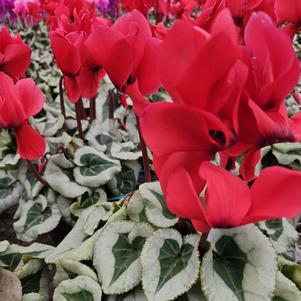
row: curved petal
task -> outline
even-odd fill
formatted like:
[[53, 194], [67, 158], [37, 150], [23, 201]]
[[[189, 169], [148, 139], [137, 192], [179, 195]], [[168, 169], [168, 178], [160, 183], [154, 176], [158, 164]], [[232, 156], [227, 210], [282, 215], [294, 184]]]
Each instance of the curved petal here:
[[[99, 25], [92, 33], [85, 42], [86, 46], [88, 47], [91, 54], [103, 67], [113, 83], [120, 91], [126, 83], [132, 71], [133, 65], [133, 54], [130, 45], [123, 35], [118, 31], [103, 25]], [[118, 56], [118, 60], [116, 59]]]
[[134, 111], [137, 116], [141, 116], [143, 113], [145, 108], [150, 104], [149, 100], [144, 97], [139, 90], [138, 85], [136, 80], [133, 84], [128, 85], [125, 92], [126, 92], [126, 94], [130, 96], [133, 103], [133, 107]]
[[296, 216], [301, 210], [301, 172], [291, 170], [281, 167], [275, 166], [263, 170], [251, 188], [252, 204], [250, 209], [243, 222], [246, 223], [256, 222], [262, 220], [286, 217], [290, 218]]
[[56, 32], [52, 31], [49, 34], [51, 45], [58, 67], [60, 68], [64, 75], [76, 75], [79, 70], [81, 66], [81, 63], [79, 49], [71, 43], [63, 36]]
[[183, 169], [178, 169], [172, 173], [168, 182], [166, 193], [166, 200], [168, 208], [171, 212], [182, 218], [193, 219], [198, 221], [198, 231], [200, 228], [202, 232], [207, 232], [211, 228], [204, 213], [202, 206], [201, 201], [195, 189], [188, 173]]
[[148, 94], [153, 93], [161, 86], [161, 84], [158, 61], [159, 55], [158, 50], [162, 40], [155, 38], [149, 38], [146, 43], [144, 54], [137, 72], [136, 76], [138, 81], [139, 89], [144, 96]]
[[67, 95], [69, 99], [72, 103], [76, 103], [79, 99], [81, 97], [79, 84], [78, 83], [77, 79], [73, 77], [64, 76], [64, 87], [65, 87], [67, 91]]
[[138, 10], [135, 9], [130, 12], [124, 15], [117, 20], [112, 27], [112, 31], [113, 30], [121, 32], [131, 45], [133, 56], [133, 62], [132, 73], [136, 73], [137, 68], [138, 69], [144, 54], [145, 49], [147, 40], [152, 36], [150, 25], [148, 21]]
[[240, 225], [251, 205], [251, 195], [248, 186], [240, 178], [221, 168], [216, 166], [209, 162], [204, 162], [201, 166], [199, 170], [200, 177], [206, 180], [207, 187], [205, 193], [206, 204], [205, 211], [208, 219], [214, 228], [219, 228], [236, 227]]
[[258, 99], [255, 100], [261, 108], [269, 109], [278, 105], [279, 105], [292, 89], [294, 88], [298, 81], [300, 73], [300, 65], [297, 59], [288, 36], [279, 29], [274, 26], [269, 16], [261, 12], [252, 14], [246, 26], [244, 37], [246, 45], [253, 52], [252, 67], [258, 91]]
[[279, 23], [280, 22], [291, 22], [296, 24], [300, 22], [301, 18], [301, 5], [300, 1], [296, 0], [292, 0], [288, 2], [287, 0], [276, 0], [275, 3], [275, 12]]
[[[233, 138], [233, 134], [221, 120], [209, 113], [173, 103], [162, 102], [151, 104], [147, 107], [140, 118], [143, 136], [147, 144], [157, 157], [158, 156], [179, 151], [194, 151], [207, 152], [211, 154], [231, 143]], [[221, 136], [221, 141], [212, 134], [214, 132]]]
[[29, 79], [23, 79], [17, 82], [15, 86], [16, 90], [17, 90], [25, 111], [27, 115], [27, 118], [29, 118], [40, 112], [40, 111], [43, 107], [45, 100], [45, 98], [42, 92], [38, 86], [37, 86], [33, 80], [28, 78]]
[[182, 103], [183, 99], [179, 96], [175, 90], [175, 84], [186, 69], [197, 54], [202, 45], [209, 39], [209, 34], [206, 32], [195, 27], [188, 21], [178, 20], [167, 35], [161, 44], [159, 51], [158, 63], [160, 67], [161, 79], [164, 86], [172, 97], [175, 102]]
[[27, 117], [26, 111], [24, 106], [18, 94], [16, 89], [12, 78], [0, 71], [0, 96], [2, 100], [2, 104], [0, 108], [0, 127], [7, 128], [16, 128], [21, 126], [26, 121]]
[[39, 159], [44, 154], [46, 145], [44, 138], [40, 135], [40, 133], [32, 128], [29, 124], [25, 123], [23, 126], [15, 131], [16, 135], [16, 139], [18, 148], [18, 152], [22, 159], [27, 160], [32, 160]]
[[4, 53], [3, 61], [2, 61], [0, 69], [2, 70], [9, 75], [14, 78], [18, 78], [24, 75], [24, 73], [28, 70], [30, 63], [31, 53], [31, 49], [26, 45], [22, 43], [23, 44], [12, 44], [7, 46]]

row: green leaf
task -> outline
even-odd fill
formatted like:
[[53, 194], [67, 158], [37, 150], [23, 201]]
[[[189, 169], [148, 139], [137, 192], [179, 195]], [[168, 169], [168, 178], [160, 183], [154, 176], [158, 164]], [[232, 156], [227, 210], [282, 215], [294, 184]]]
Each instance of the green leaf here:
[[65, 280], [72, 279], [73, 279], [79, 275], [83, 275], [88, 276], [96, 281], [97, 281], [97, 276], [96, 274], [91, 268], [84, 264], [80, 262], [70, 259], [62, 259], [57, 261], [56, 266], [56, 273], [54, 277], [54, 286], [58, 286], [59, 283]]
[[87, 192], [89, 193], [91, 191], [89, 189], [85, 187], [80, 185], [73, 180], [68, 173], [68, 169], [63, 169], [54, 163], [50, 160], [47, 164], [46, 166], [45, 173], [45, 179], [51, 187], [52, 189], [60, 194], [65, 197], [70, 198], [75, 198], [80, 196]]
[[34, 203], [32, 207], [28, 210], [25, 224], [24, 231], [26, 231], [30, 228], [34, 226], [42, 223], [47, 219], [50, 217], [52, 212], [50, 207], [46, 207], [43, 211], [43, 207], [41, 203]]
[[80, 198], [76, 203], [74, 203], [70, 206], [70, 210], [73, 215], [79, 217], [83, 210], [94, 205], [98, 203], [104, 203], [107, 201], [107, 197], [106, 193], [103, 189], [99, 188], [98, 187], [90, 196], [87, 192], [82, 196]]
[[19, 220], [14, 223], [14, 228], [16, 232], [19, 239], [25, 241], [31, 241], [37, 238], [41, 234], [47, 233], [54, 229], [58, 224], [61, 218], [60, 212], [56, 204], [54, 204], [50, 207], [47, 200], [43, 195], [39, 195], [34, 201], [28, 200], [21, 208], [21, 216]]
[[21, 279], [22, 289], [23, 294], [28, 293], [33, 293], [31, 292], [38, 293], [39, 293], [40, 289], [40, 281], [42, 273], [42, 270], [41, 270], [36, 273], [32, 274], [31, 274]]
[[145, 212], [148, 220], [153, 224], [158, 227], [167, 228], [165, 227], [170, 227], [174, 225], [178, 222], [178, 218], [169, 212], [160, 186], [159, 182], [152, 182], [150, 183], [145, 183], [139, 186], [139, 190], [144, 200], [145, 204]]
[[247, 255], [243, 252], [242, 252], [237, 244], [231, 236], [227, 236], [223, 236], [217, 241], [215, 246], [216, 250], [214, 254], [213, 268], [218, 275], [222, 278], [228, 287], [234, 292], [238, 299], [244, 301], [244, 291], [242, 285], [244, 269], [248, 261]]
[[95, 150], [90, 147], [86, 146], [81, 148], [75, 153], [74, 158], [74, 163], [78, 166], [74, 170], [74, 175], [75, 179], [79, 184], [88, 186], [89, 187], [98, 187], [104, 184], [113, 178], [115, 174], [121, 171], [121, 166], [119, 161], [111, 159], [104, 154]]
[[152, 234], [147, 240], [143, 248], [141, 258], [143, 270], [142, 281], [145, 293], [149, 301], [172, 300], [188, 291], [198, 279], [200, 261], [199, 263], [198, 250], [199, 235], [189, 235], [182, 238], [179, 232], [173, 229], [160, 229]]
[[277, 278], [276, 287], [274, 292], [274, 296], [272, 300], [273, 301], [300, 301], [301, 299], [301, 293], [294, 283], [292, 282], [287, 278], [279, 271], [277, 273]]
[[276, 219], [259, 222], [258, 225], [261, 231], [269, 237], [272, 244], [278, 253], [282, 253], [286, 252], [288, 248], [294, 244], [298, 239], [298, 234], [294, 227], [289, 223], [287, 219], [283, 218], [284, 219]]
[[301, 289], [301, 265], [290, 261], [285, 259], [281, 257], [279, 257], [279, 268], [281, 272], [297, 286], [300, 291]]
[[100, 285], [96, 281], [89, 277], [81, 275], [73, 279], [69, 280], [62, 281], [55, 290], [53, 297], [53, 301], [100, 301], [102, 297], [102, 291]]
[[209, 240], [213, 249], [209, 249], [203, 258], [201, 268], [201, 282], [204, 294], [208, 301], [224, 300], [239, 301], [271, 300], [276, 281], [276, 272], [277, 268], [276, 255], [274, 250], [268, 239], [253, 225], [248, 225], [243, 227], [228, 229], [215, 229], [210, 232]]
[[159, 259], [161, 272], [159, 280], [156, 291], [160, 290], [168, 281], [187, 267], [188, 262], [191, 257], [194, 250], [194, 246], [190, 244], [184, 244], [180, 250], [179, 244], [176, 240], [170, 239], [166, 239], [163, 245], [160, 250], [160, 254], [158, 258]]
[[115, 268], [113, 276], [110, 285], [116, 281], [126, 270], [135, 260], [139, 257], [141, 249], [135, 249], [129, 242], [128, 237], [128, 233], [121, 233], [118, 238], [112, 249], [112, 252], [115, 259]]
[[62, 294], [65, 298], [68, 301], [93, 301], [93, 295], [88, 291], [83, 289], [79, 292], [71, 294], [69, 293], [64, 293]]
[[94, 258], [94, 265], [103, 286], [103, 289], [106, 294], [121, 294], [128, 291], [137, 285], [141, 280], [141, 268], [140, 258], [141, 250], [145, 240], [153, 231], [152, 227], [149, 225], [144, 223], [138, 224], [131, 221], [116, 221], [108, 224], [100, 235], [95, 245]]

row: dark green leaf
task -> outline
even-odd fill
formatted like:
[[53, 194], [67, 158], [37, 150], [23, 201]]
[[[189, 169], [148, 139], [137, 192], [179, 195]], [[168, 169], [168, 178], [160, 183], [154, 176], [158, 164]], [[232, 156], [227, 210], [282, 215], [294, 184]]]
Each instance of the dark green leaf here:
[[36, 225], [38, 225], [42, 223], [50, 217], [52, 213], [52, 211], [50, 207], [46, 207], [44, 211], [41, 203], [36, 203], [28, 210], [24, 230], [24, 232]]
[[242, 252], [237, 244], [231, 236], [227, 236], [223, 235], [216, 243], [216, 247], [217, 253], [214, 253], [214, 258], [213, 267], [217, 274], [223, 279], [226, 284], [235, 294], [240, 301], [244, 301], [244, 291], [242, 286], [243, 276], [245, 266], [248, 261], [247, 256], [244, 252]]
[[88, 291], [83, 289], [83, 290], [79, 291], [81, 292], [71, 294], [67, 293], [66, 293], [61, 294], [64, 296], [67, 301], [93, 301], [94, 299], [92, 294]]
[[116, 175], [117, 185], [118, 190], [123, 194], [126, 194], [135, 190], [136, 184], [136, 179], [134, 171], [126, 166], [122, 166], [122, 168], [121, 172]]
[[42, 271], [43, 270], [41, 270], [34, 274], [31, 274], [21, 279], [22, 289], [23, 294], [30, 293], [38, 293], [40, 290], [40, 282]]
[[265, 223], [267, 228], [275, 231], [276, 232], [271, 235], [268, 235], [275, 241], [277, 241], [283, 232], [283, 223], [282, 219], [272, 219], [274, 220], [269, 220], [265, 221]]
[[165, 200], [162, 194], [155, 192], [157, 191], [150, 190], [150, 192], [157, 198], [160, 203], [162, 208], [162, 212], [165, 217], [169, 219], [175, 219], [175, 216], [170, 213], [166, 205]]
[[116, 166], [111, 162], [106, 160], [92, 153], [87, 153], [89, 154], [85, 154], [80, 157], [80, 161], [84, 166], [80, 166], [80, 173], [84, 176], [94, 176], [99, 174], [102, 172], [107, 169]]
[[194, 248], [192, 244], [186, 244], [182, 246], [181, 251], [179, 245], [177, 241], [172, 239], [166, 239], [163, 245], [160, 250], [159, 260], [160, 264], [160, 276], [156, 291], [159, 291], [163, 287], [166, 282], [172, 278], [181, 271], [186, 268], [188, 262], [192, 255]]
[[[129, 242], [128, 237], [128, 233], [121, 233], [118, 239], [113, 247], [112, 252], [114, 256], [115, 260], [115, 268], [113, 276], [111, 282], [111, 284], [117, 280], [139, 256], [140, 252], [140, 250], [134, 248]], [[136, 240], [134, 239], [136, 247], [140, 247], [141, 246], [141, 242], [140, 240]]]

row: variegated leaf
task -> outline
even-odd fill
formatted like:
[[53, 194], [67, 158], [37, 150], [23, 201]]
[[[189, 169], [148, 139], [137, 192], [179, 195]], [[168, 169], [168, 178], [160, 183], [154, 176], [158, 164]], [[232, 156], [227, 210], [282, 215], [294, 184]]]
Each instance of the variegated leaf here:
[[149, 301], [159, 301], [172, 300], [188, 291], [198, 279], [200, 262], [199, 261], [198, 246], [200, 235], [189, 235], [182, 237], [180, 233], [173, 229], [160, 229], [153, 233], [147, 240], [142, 251], [141, 260], [143, 269], [142, 282], [144, 291]]
[[139, 190], [141, 194], [145, 201], [145, 212], [148, 219], [151, 223], [158, 227], [166, 228], [174, 225], [178, 222], [178, 218], [174, 215], [170, 213], [167, 207], [159, 182], [153, 182], [149, 183], [145, 183], [139, 186]]
[[103, 289], [106, 294], [121, 294], [127, 292], [137, 285], [141, 282], [142, 270], [140, 259], [141, 250], [146, 238], [153, 232], [153, 228], [148, 224], [144, 223], [138, 224], [131, 221], [118, 221], [108, 224], [107, 226], [100, 235], [95, 245], [94, 256], [94, 265], [98, 273], [99, 278], [103, 286]]
[[18, 221], [14, 223], [14, 228], [19, 239], [25, 241], [31, 241], [37, 238], [41, 234], [47, 233], [54, 229], [58, 224], [61, 218], [60, 212], [56, 204], [49, 206], [47, 200], [43, 195], [39, 195], [38, 198], [33, 201], [29, 200], [27, 202], [22, 208], [21, 217]]
[[113, 178], [115, 174], [121, 171], [121, 166], [119, 161], [111, 159], [103, 153], [97, 151], [90, 147], [86, 146], [81, 148], [75, 153], [74, 158], [74, 162], [77, 166], [74, 170], [74, 178], [79, 184], [84, 185], [90, 187], [98, 187], [104, 184]]
[[91, 268], [84, 264], [80, 262], [70, 259], [62, 259], [57, 261], [56, 266], [56, 273], [54, 277], [54, 286], [57, 287], [59, 283], [65, 280], [72, 279], [80, 275], [83, 275], [88, 276], [94, 280], [97, 281], [98, 279], [96, 274]]
[[298, 234], [294, 227], [289, 223], [287, 219], [283, 218], [284, 219], [278, 219], [263, 221], [258, 223], [259, 229], [269, 237], [272, 244], [278, 253], [282, 253], [286, 252], [288, 248], [294, 244], [298, 239]]
[[35, 243], [34, 243], [27, 247], [25, 247], [13, 244], [8, 246], [8, 247], [4, 252], [0, 253], [0, 266], [6, 267], [7, 268], [12, 271], [18, 270], [19, 269], [24, 265], [23, 258], [24, 256], [28, 257], [29, 256], [35, 258], [40, 258], [42, 259], [46, 257], [52, 252], [54, 248], [51, 246], [43, 244]]
[[78, 197], [82, 195], [86, 192], [91, 192], [88, 188], [80, 185], [73, 180], [72, 169], [63, 169], [49, 160], [46, 166], [45, 175], [45, 179], [51, 187], [54, 190], [59, 193], [63, 196], [69, 198], [73, 198]]
[[89, 277], [81, 275], [73, 279], [69, 280], [62, 281], [59, 285], [54, 292], [53, 301], [101, 301], [102, 297], [102, 292], [101, 287], [96, 281]]
[[277, 273], [276, 289], [275, 287], [274, 296], [272, 300], [273, 301], [301, 301], [301, 294], [300, 290], [296, 287], [296, 285], [287, 278], [279, 271]]
[[254, 225], [248, 225], [243, 227], [228, 229], [215, 229], [210, 232], [209, 239], [213, 248], [207, 251], [202, 261], [201, 272], [201, 282], [204, 294], [209, 301], [227, 300], [240, 301], [269, 301], [272, 297], [276, 282], [276, 275], [277, 267], [276, 254], [271, 244], [266, 236]]

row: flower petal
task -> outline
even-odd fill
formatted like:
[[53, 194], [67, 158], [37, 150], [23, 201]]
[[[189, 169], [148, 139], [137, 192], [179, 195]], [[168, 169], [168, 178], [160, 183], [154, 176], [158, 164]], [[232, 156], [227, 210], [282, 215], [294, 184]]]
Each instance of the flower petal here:
[[287, 169], [282, 167], [274, 166], [263, 170], [251, 188], [252, 202], [251, 208], [245, 218], [243, 223], [247, 223], [256, 222], [262, 220], [286, 217], [290, 218], [296, 216], [301, 209], [301, 172]]
[[16, 130], [16, 139], [18, 148], [18, 152], [22, 159], [27, 160], [33, 160], [38, 159], [44, 154], [46, 145], [44, 138], [40, 135], [40, 133], [32, 128], [29, 124], [25, 123], [22, 127]]
[[240, 225], [244, 217], [248, 211], [251, 205], [251, 195], [248, 186], [240, 178], [221, 168], [216, 166], [209, 162], [204, 162], [199, 169], [199, 175], [206, 181], [207, 187], [205, 192], [206, 206], [205, 211], [208, 219], [211, 225], [216, 228], [221, 228], [236, 227]]

